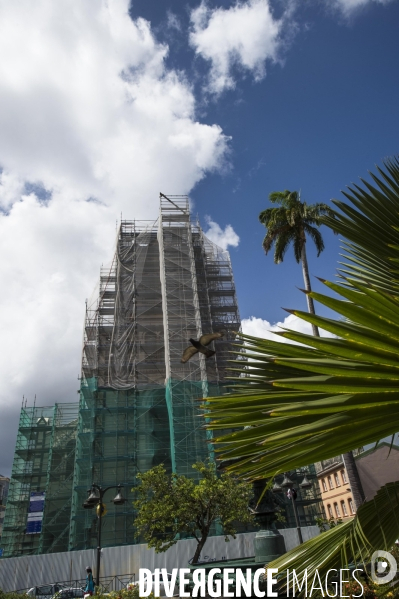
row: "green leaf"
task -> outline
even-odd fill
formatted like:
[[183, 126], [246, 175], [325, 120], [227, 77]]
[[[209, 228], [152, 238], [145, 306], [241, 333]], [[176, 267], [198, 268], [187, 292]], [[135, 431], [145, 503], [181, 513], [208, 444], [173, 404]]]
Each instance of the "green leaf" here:
[[[396, 231], [399, 226], [399, 212], [398, 208], [399, 188], [399, 161], [396, 157], [384, 161], [385, 171], [377, 167], [380, 177], [371, 173], [375, 186], [363, 181], [364, 187], [352, 186], [344, 194], [350, 204], [337, 200], [333, 202], [340, 211], [335, 213], [333, 218], [329, 215], [324, 216], [322, 221], [346, 239], [345, 247], [348, 252], [349, 263], [345, 264], [346, 269], [340, 269], [343, 276], [349, 275], [354, 279], [365, 284], [371, 284], [396, 296], [399, 295], [399, 283], [398, 274], [393, 263], [399, 259], [398, 239]], [[358, 263], [360, 269], [352, 265]]]
[[[365, 503], [358, 510], [355, 518], [335, 527], [315, 538], [311, 539], [268, 564], [268, 568], [278, 568], [281, 581], [287, 580], [283, 574], [287, 569], [296, 571], [297, 576], [302, 580], [306, 569], [308, 573], [308, 580], [312, 580], [317, 570], [323, 580], [328, 570], [334, 568], [346, 568], [351, 562], [359, 566], [368, 564], [374, 551], [381, 550], [389, 551], [393, 546], [399, 532], [399, 481], [389, 483], [380, 489], [372, 500]], [[304, 596], [303, 593], [295, 596]]]
[[[346, 262], [340, 270], [341, 284], [323, 280], [324, 286], [336, 296], [310, 292], [308, 297], [336, 311], [338, 318], [328, 318], [295, 310], [289, 312], [334, 336], [321, 338], [285, 329], [276, 335], [280, 342], [240, 334], [239, 346], [245, 348], [247, 360], [236, 360], [232, 366], [235, 378], [231, 393], [221, 397], [207, 398], [203, 404], [207, 427], [215, 432], [213, 441], [218, 459], [224, 461], [226, 470], [250, 480], [268, 477], [330, 458], [396, 433], [399, 429], [399, 192], [399, 159], [385, 161], [386, 173], [379, 168], [379, 177], [372, 175], [374, 185], [363, 181], [363, 188], [355, 185], [344, 194], [350, 203], [334, 202], [340, 212], [325, 215], [321, 221], [346, 238], [344, 245]], [[295, 568], [299, 571], [331, 568], [368, 555], [375, 549], [388, 549], [399, 536], [398, 511], [399, 482], [386, 485], [373, 500], [360, 507], [355, 521], [343, 524], [295, 549], [269, 566]], [[293, 204], [299, 198], [286, 191], [274, 195], [273, 201], [285, 205], [292, 227], [298, 217]], [[265, 211], [265, 218], [275, 218], [276, 227], [281, 225], [282, 213]], [[271, 247], [274, 236], [286, 233], [269, 227], [267, 237]], [[293, 237], [284, 237], [281, 257]]]

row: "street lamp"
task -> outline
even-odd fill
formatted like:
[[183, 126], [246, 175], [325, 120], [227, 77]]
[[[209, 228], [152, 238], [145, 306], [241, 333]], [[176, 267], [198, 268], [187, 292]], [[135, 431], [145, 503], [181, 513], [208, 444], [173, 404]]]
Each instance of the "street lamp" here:
[[308, 490], [312, 487], [312, 483], [308, 480], [306, 475], [306, 473], [302, 482], [299, 486], [304, 490]]
[[274, 493], [281, 492], [282, 492], [282, 488], [275, 480], [274, 486], [273, 484], [272, 490]]
[[112, 501], [116, 505], [122, 505], [128, 500], [123, 497], [120, 483], [119, 485], [109, 486], [104, 489], [96, 484], [92, 484], [92, 488], [87, 491], [88, 495], [87, 499], [83, 504], [83, 508], [88, 509], [93, 509], [95, 506], [98, 520], [97, 552], [96, 579], [96, 585], [98, 588], [100, 581], [100, 571], [101, 549], [101, 538], [102, 518], [104, 510], [103, 499], [105, 493], [110, 489], [118, 489], [118, 492]]
[[[284, 478], [280, 486], [276, 481], [272, 487], [272, 491], [276, 493], [280, 492], [284, 489], [287, 489], [287, 497], [291, 500], [296, 523], [297, 532], [299, 541], [299, 544], [303, 544], [303, 539], [296, 502], [297, 494], [296, 490], [294, 488], [294, 484], [292, 480], [288, 477], [287, 473], [284, 473]], [[310, 489], [312, 486], [312, 484], [307, 478], [305, 474], [303, 481], [298, 486], [304, 490]]]

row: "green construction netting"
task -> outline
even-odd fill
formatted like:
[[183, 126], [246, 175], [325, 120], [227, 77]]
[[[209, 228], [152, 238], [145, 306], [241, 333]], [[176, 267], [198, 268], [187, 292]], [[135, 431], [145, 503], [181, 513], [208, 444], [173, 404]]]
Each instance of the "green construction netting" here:
[[[23, 408], [21, 412], [3, 531], [2, 540], [3, 556], [10, 557], [51, 552], [67, 551], [68, 545], [75, 459], [78, 403], [73, 404], [60, 404], [47, 408]], [[41, 534], [26, 534], [30, 492], [46, 492]]]
[[168, 470], [195, 477], [192, 464], [209, 456], [210, 449], [199, 413], [198, 398], [202, 397], [203, 388], [201, 383], [170, 381], [164, 386], [126, 390], [115, 390], [107, 388], [97, 388], [95, 379], [83, 380], [79, 416], [74, 487], [75, 491], [72, 504], [72, 522], [69, 549], [96, 547], [97, 524], [94, 512], [82, 508], [88, 488], [94, 482], [104, 487], [121, 484], [128, 501], [124, 506], [115, 507], [111, 502], [114, 491], [109, 489], [106, 497], [107, 515], [103, 520], [102, 533], [102, 546], [130, 544], [140, 541], [135, 537], [133, 500], [137, 473], [146, 471], [162, 462]]

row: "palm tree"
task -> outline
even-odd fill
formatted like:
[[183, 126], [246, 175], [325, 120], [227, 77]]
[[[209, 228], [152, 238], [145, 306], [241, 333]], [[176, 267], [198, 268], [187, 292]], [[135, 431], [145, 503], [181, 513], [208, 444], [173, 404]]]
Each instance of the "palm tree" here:
[[[269, 193], [269, 199], [272, 203], [279, 204], [280, 207], [266, 209], [260, 213], [259, 220], [267, 228], [267, 233], [263, 241], [263, 245], [266, 255], [274, 244], [275, 248], [274, 255], [274, 261], [277, 265], [282, 262], [289, 245], [293, 242], [294, 252], [297, 263], [301, 262], [307, 298], [308, 310], [311, 314], [315, 314], [313, 299], [309, 294], [311, 288], [306, 251], [306, 234], [314, 241], [317, 251], [317, 257], [325, 248], [322, 236], [318, 228], [322, 223], [322, 217], [327, 215], [334, 218], [334, 211], [327, 205], [323, 203], [308, 205], [300, 200], [300, 192], [286, 190]], [[342, 457], [347, 473], [356, 509], [364, 502], [364, 495], [354, 457], [352, 452], [346, 452]], [[314, 336], [320, 336], [318, 327], [312, 323], [312, 328]]]
[[[332, 333], [333, 337], [317, 337], [292, 331], [278, 333], [283, 342], [241, 335], [249, 350], [246, 362], [236, 359], [236, 383], [230, 394], [205, 400], [207, 428], [215, 431], [214, 441], [221, 460], [229, 460], [228, 470], [252, 480], [268, 477], [336, 456], [396, 433], [399, 425], [399, 158], [385, 161], [386, 170], [378, 169], [381, 177], [372, 175], [375, 185], [363, 181], [365, 188], [355, 186], [344, 193], [349, 203], [334, 201], [341, 212], [324, 218], [322, 222], [345, 237], [346, 260], [339, 270], [344, 284], [322, 280], [327, 290], [334, 292], [336, 297], [310, 291], [311, 298], [340, 314], [338, 319], [322, 317], [302, 311], [291, 311], [299, 318]], [[372, 500], [361, 504], [355, 518], [307, 542], [267, 566], [282, 570], [288, 567], [300, 574], [306, 567], [310, 578], [317, 569], [321, 577], [328, 570], [358, 560], [367, 562], [374, 551], [382, 549], [388, 550], [399, 536], [399, 476], [397, 481], [384, 485]], [[293, 341], [302, 345], [287, 344], [284, 340]]]
[[[307, 236], [311, 238], [315, 244], [318, 257], [324, 249], [324, 244], [322, 236], [318, 228], [322, 223], [322, 217], [326, 215], [334, 218], [334, 212], [328, 205], [321, 203], [309, 205], [301, 201], [299, 192], [286, 190], [284, 191], [276, 191], [269, 194], [269, 200], [281, 207], [269, 208], [260, 213], [259, 220], [267, 228], [267, 233], [263, 241], [263, 247], [266, 254], [275, 246], [274, 261], [277, 265], [282, 262], [289, 245], [293, 244], [294, 253], [297, 263], [301, 262], [302, 266], [305, 288], [307, 292], [311, 292], [311, 288], [306, 251]], [[315, 314], [313, 299], [307, 294], [308, 309], [311, 314]], [[312, 324], [313, 334], [319, 336], [318, 326]]]

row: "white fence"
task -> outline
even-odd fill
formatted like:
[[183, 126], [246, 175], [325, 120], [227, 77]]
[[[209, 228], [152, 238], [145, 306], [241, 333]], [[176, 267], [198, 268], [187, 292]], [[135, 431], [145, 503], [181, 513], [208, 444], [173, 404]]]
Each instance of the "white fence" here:
[[[87, 550], [0, 559], [0, 589], [7, 591], [17, 590], [62, 581], [85, 578], [85, 567], [91, 566], [95, 575], [96, 549]], [[181, 568], [186, 567], [195, 550], [196, 543], [194, 539], [180, 541], [166, 552], [158, 554], [152, 549], [148, 549], [145, 544], [103, 548], [102, 553], [101, 576], [111, 576], [127, 574], [135, 574], [137, 579], [140, 567], [152, 570], [159, 568], [165, 568], [169, 571], [173, 568]], [[256, 533], [237, 534], [237, 539], [226, 542], [223, 536], [211, 537], [207, 541], [200, 559], [202, 561], [233, 559], [243, 557], [250, 557], [254, 555], [253, 540]], [[296, 529], [282, 529], [280, 533], [284, 536], [287, 552], [298, 544]], [[302, 533], [305, 541], [319, 534], [318, 526], [302, 527]]]

